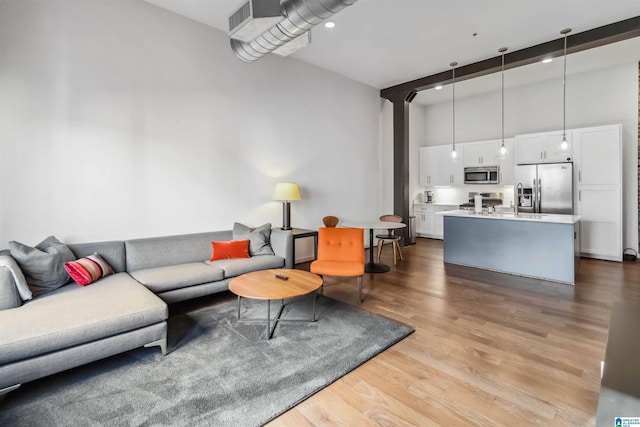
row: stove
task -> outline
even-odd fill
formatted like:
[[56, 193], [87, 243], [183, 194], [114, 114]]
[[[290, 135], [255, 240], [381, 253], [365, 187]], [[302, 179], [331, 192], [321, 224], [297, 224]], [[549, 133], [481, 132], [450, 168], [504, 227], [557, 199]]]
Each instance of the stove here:
[[488, 209], [491, 207], [502, 205], [503, 201], [502, 199], [503, 195], [502, 193], [492, 193], [472, 192], [468, 192], [469, 201], [459, 205], [459, 209], [466, 210], [475, 210], [475, 195], [482, 195], [482, 209]]

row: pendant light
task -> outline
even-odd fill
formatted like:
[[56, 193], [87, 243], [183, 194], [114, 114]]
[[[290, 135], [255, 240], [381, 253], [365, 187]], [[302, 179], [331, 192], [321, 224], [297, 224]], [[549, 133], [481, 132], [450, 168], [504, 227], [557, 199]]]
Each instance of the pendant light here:
[[563, 83], [563, 128], [562, 139], [560, 143], [556, 152], [556, 156], [566, 157], [569, 161], [572, 155], [572, 151], [566, 135], [566, 71], [567, 49], [567, 35], [573, 30], [570, 28], [566, 28], [560, 32], [564, 37], [564, 56]]
[[509, 49], [506, 47], [498, 49], [501, 54], [501, 93], [502, 97], [501, 102], [501, 109], [502, 113], [501, 118], [501, 135], [502, 140], [501, 145], [499, 151], [499, 159], [504, 160], [508, 159], [509, 155], [508, 151], [505, 145], [504, 136], [504, 114], [505, 110], [504, 105], [504, 60], [505, 52]]
[[459, 64], [456, 62], [451, 62], [450, 65], [453, 69], [452, 90], [452, 108], [453, 124], [452, 141], [451, 162], [457, 162], [458, 158], [458, 154], [456, 150], [455, 143], [455, 67]]

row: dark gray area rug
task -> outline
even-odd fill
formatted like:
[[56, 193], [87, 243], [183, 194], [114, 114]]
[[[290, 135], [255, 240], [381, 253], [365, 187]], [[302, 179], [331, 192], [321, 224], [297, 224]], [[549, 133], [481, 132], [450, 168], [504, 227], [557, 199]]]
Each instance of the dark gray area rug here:
[[[0, 426], [256, 426], [264, 424], [328, 385], [413, 332], [408, 326], [319, 295], [317, 302], [317, 322], [279, 323], [271, 340], [265, 340], [266, 322], [252, 323], [239, 322], [236, 318], [236, 302], [225, 303], [172, 317], [169, 321], [170, 353], [162, 357], [158, 348], [135, 350], [23, 385], [0, 401]], [[311, 298], [300, 298], [285, 307], [282, 318], [309, 318], [311, 313]], [[243, 300], [241, 317], [266, 317], [266, 301]], [[272, 302], [272, 317], [276, 314], [280, 304]]]

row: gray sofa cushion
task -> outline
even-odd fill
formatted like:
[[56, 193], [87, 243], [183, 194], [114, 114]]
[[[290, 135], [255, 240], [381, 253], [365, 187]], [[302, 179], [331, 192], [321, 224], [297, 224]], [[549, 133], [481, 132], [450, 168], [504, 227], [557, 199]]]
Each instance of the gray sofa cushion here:
[[[17, 307], [21, 305], [22, 301], [19, 294], [12, 274], [8, 268], [0, 267], [0, 310], [3, 310]], [[0, 327], [0, 332], [2, 328]]]
[[4, 254], [0, 254], [0, 267], [4, 267], [11, 275], [18, 294], [22, 301], [26, 301], [32, 299], [33, 295], [31, 290], [29, 288], [25, 277], [16, 260], [12, 257], [8, 251], [2, 253]]
[[212, 261], [208, 261], [205, 263], [224, 270], [224, 277], [229, 278], [250, 272], [267, 269], [283, 268], [285, 264], [285, 259], [281, 257], [273, 255], [266, 255], [262, 256], [257, 256], [246, 259], [228, 259]]
[[73, 283], [46, 294], [37, 297], [17, 308], [0, 311], [0, 364], [12, 362], [118, 334], [127, 331], [164, 321], [168, 316], [167, 305], [150, 291], [125, 273], [119, 273], [102, 279], [86, 287], [81, 287]]
[[50, 236], [34, 247], [28, 246], [19, 242], [13, 241], [9, 242], [11, 255], [18, 263], [25, 276], [30, 289], [35, 296], [57, 289], [71, 280], [64, 268], [64, 263], [76, 259], [72, 251], [65, 245], [53, 236]]
[[125, 241], [127, 272], [136, 271], [150, 268], [198, 262], [203, 262], [210, 259], [212, 254], [212, 241], [232, 240], [232, 231], [222, 231], [182, 235], [150, 238], [129, 240]]
[[124, 241], [107, 241], [103, 242], [83, 243], [69, 244], [67, 245], [72, 251], [78, 259], [89, 256], [96, 252], [100, 254], [109, 265], [113, 268], [115, 272], [122, 272], [126, 271], [125, 246]]
[[249, 253], [251, 256], [264, 255], [274, 255], [274, 252], [271, 246], [270, 240], [271, 230], [271, 224], [267, 223], [255, 228], [251, 228], [243, 224], [238, 223], [234, 223], [233, 232], [233, 240], [243, 240], [247, 239], [250, 241], [249, 246]]
[[224, 279], [224, 271], [220, 268], [208, 265], [203, 262], [197, 262], [138, 270], [130, 272], [131, 276], [155, 293], [159, 293], [190, 286], [217, 281]]

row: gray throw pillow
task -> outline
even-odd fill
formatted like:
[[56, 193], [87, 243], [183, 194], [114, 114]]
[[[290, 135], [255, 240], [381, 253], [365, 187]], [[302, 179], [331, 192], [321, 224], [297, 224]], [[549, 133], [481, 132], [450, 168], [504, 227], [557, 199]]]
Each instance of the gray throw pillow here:
[[271, 224], [270, 222], [255, 228], [251, 228], [245, 225], [238, 223], [234, 223], [233, 232], [233, 240], [243, 240], [247, 239], [250, 241], [249, 246], [249, 252], [250, 256], [263, 255], [275, 255], [270, 244]]
[[52, 235], [34, 247], [31, 247], [18, 242], [13, 241], [9, 242], [10, 250], [12, 256], [18, 263], [25, 277], [34, 297], [41, 294], [54, 290], [70, 281], [70, 277], [64, 268], [64, 263], [76, 260], [75, 256], [71, 250]]

